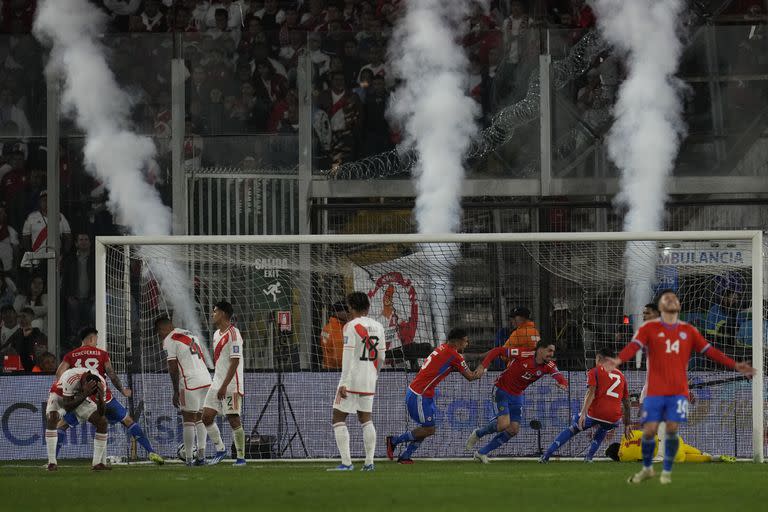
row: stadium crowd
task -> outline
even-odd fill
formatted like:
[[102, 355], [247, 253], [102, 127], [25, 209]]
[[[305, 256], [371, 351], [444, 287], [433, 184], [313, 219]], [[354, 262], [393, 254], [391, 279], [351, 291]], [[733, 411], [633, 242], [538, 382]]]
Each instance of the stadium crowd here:
[[[137, 100], [133, 118], [139, 131], [154, 137], [159, 151], [156, 168], [146, 169], [147, 180], [155, 185], [169, 204], [171, 81], [170, 61], [178, 44], [186, 67], [186, 126], [184, 158], [189, 169], [209, 165], [254, 168], [295, 164], [296, 145], [281, 143], [286, 159], [277, 151], [260, 151], [254, 137], [296, 141], [299, 127], [298, 56], [307, 51], [314, 68], [312, 88], [314, 134], [317, 140], [316, 167], [325, 168], [391, 149], [400, 141], [399, 128], [385, 114], [388, 98], [397, 84], [386, 62], [388, 39], [406, 3], [402, 0], [91, 0], [109, 17], [109, 32], [103, 42], [112, 49], [111, 62], [119, 80]], [[82, 138], [77, 128], [63, 121], [60, 154], [63, 256], [59, 258], [64, 325], [61, 333], [46, 333], [47, 297], [44, 260], [33, 261], [31, 267], [20, 267], [23, 252], [44, 252], [47, 234], [46, 177], [46, 87], [43, 79], [44, 51], [31, 34], [36, 0], [1, 0], [0, 5], [0, 268], [0, 305], [3, 309], [0, 355], [15, 352], [26, 370], [40, 365], [43, 353], [56, 346], [46, 339], [60, 334], [63, 349], [74, 347], [77, 329], [93, 322], [94, 274], [91, 246], [92, 236], [119, 233], [119, 222], [108, 213], [106, 188], [85, 173], [82, 158]], [[471, 62], [471, 74], [467, 91], [481, 106], [485, 125], [499, 108], [522, 98], [543, 44], [541, 27], [557, 28], [548, 43], [555, 58], [563, 55], [596, 20], [585, 0], [492, 0], [489, 13], [476, 8], [466, 20], [466, 35], [462, 41]], [[604, 59], [571, 89], [572, 99], [587, 121], [604, 122], [602, 114], [611, 102], [623, 70], [618, 63]], [[762, 13], [759, 1], [732, 1], [734, 13], [758, 16]]]

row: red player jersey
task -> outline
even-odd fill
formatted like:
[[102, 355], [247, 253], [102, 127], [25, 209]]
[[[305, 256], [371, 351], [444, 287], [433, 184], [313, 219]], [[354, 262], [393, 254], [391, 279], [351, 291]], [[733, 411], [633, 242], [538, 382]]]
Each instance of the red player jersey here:
[[567, 386], [569, 382], [562, 375], [553, 361], [542, 364], [536, 364], [535, 356], [517, 357], [518, 350], [508, 347], [497, 347], [489, 352], [482, 362], [483, 366], [487, 368], [492, 361], [498, 357], [505, 357], [510, 359], [507, 367], [496, 380], [495, 386], [511, 395], [521, 395], [525, 389], [545, 375], [550, 374], [560, 385]]
[[727, 367], [733, 369], [737, 363], [714, 347], [702, 336], [696, 328], [685, 322], [679, 321], [674, 324], [665, 324], [660, 318], [645, 323], [639, 328], [632, 341], [618, 354], [621, 361], [628, 361], [642, 348], [646, 348], [648, 360], [647, 396], [689, 395], [687, 368], [691, 354], [694, 350]]
[[68, 363], [71, 368], [85, 368], [97, 371], [102, 377], [106, 378], [105, 367], [110, 360], [108, 352], [97, 347], [81, 346], [71, 351], [64, 356], [63, 361]]
[[587, 383], [588, 387], [595, 387], [595, 393], [594, 398], [587, 412], [587, 416], [593, 419], [608, 423], [616, 423], [622, 416], [622, 400], [629, 397], [628, 385], [625, 377], [621, 371], [615, 370], [609, 373], [601, 366], [596, 366], [588, 372], [587, 379]]
[[414, 393], [427, 397], [433, 397], [436, 386], [453, 371], [457, 371], [466, 376], [470, 371], [463, 356], [452, 346], [448, 344], [442, 344], [433, 351], [424, 363], [409, 387]]

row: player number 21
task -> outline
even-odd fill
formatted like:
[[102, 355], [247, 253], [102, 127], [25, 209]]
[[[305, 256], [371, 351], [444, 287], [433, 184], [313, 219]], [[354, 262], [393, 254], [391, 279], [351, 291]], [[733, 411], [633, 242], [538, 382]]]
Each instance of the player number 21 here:
[[676, 339], [674, 343], [673, 343], [668, 338], [666, 341], [666, 353], [670, 353], [674, 352], [678, 354], [679, 354], [680, 346], [680, 341]]

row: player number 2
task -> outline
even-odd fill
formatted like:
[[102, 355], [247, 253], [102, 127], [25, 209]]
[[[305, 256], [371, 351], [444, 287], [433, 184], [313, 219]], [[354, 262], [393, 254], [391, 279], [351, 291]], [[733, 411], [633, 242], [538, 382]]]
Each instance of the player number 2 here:
[[621, 383], [621, 376], [614, 374], [609, 374], [609, 377], [615, 382], [611, 385], [606, 392], [606, 395], [615, 398], [619, 398], [619, 394], [614, 391]]
[[674, 352], [678, 354], [680, 349], [680, 344], [679, 340], [675, 340], [675, 342], [671, 344], [671, 340], [667, 339], [666, 342], [666, 353], [670, 353]]

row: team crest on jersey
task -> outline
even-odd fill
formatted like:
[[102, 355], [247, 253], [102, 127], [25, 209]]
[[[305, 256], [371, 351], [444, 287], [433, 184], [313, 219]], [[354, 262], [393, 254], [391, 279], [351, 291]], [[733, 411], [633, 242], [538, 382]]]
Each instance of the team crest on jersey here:
[[538, 369], [536, 373], [537, 377], [540, 377], [542, 374], [543, 373], [539, 370]]
[[684, 340], [687, 338], [687, 334], [685, 332], [681, 332], [679, 335], [680, 338]]

